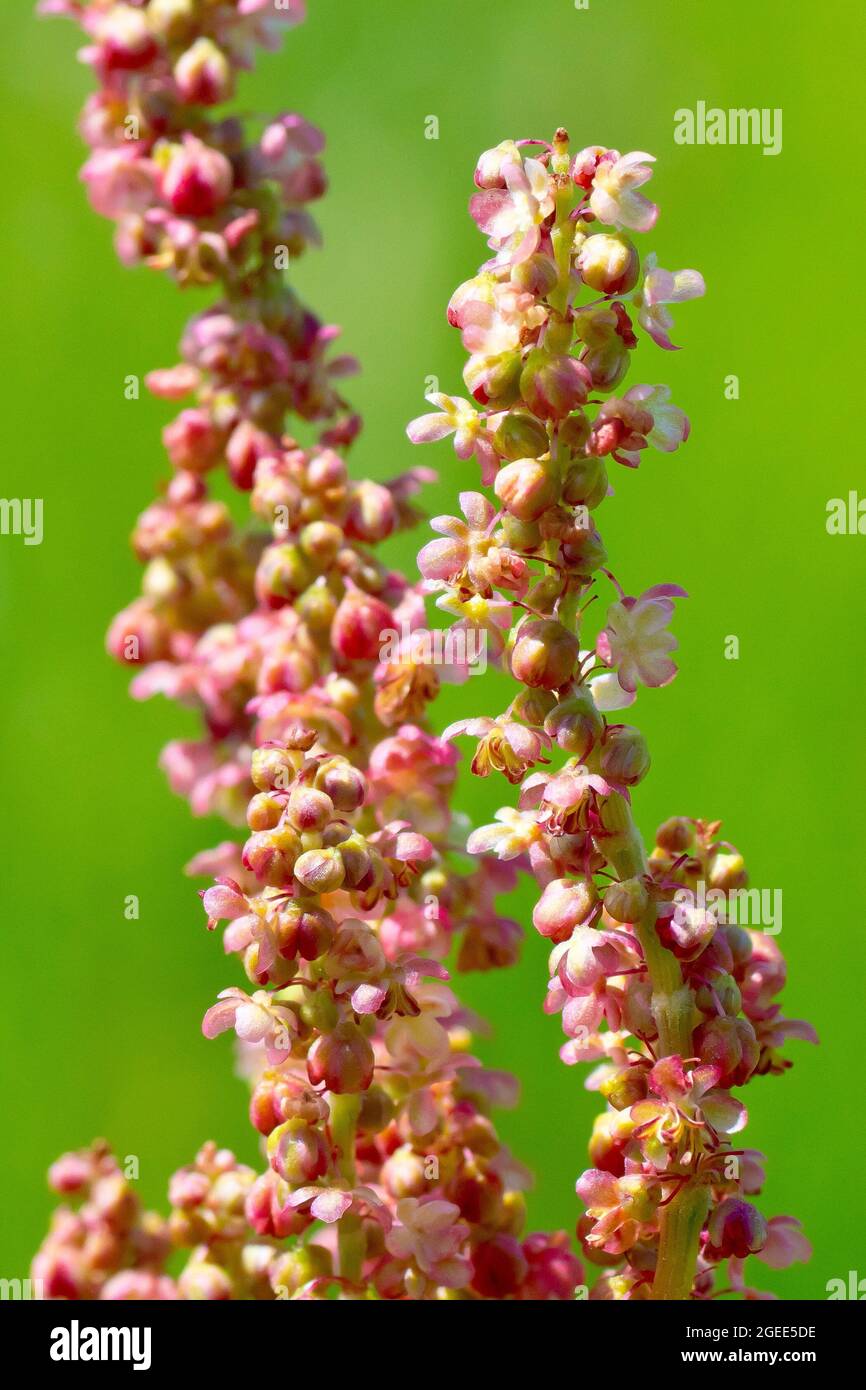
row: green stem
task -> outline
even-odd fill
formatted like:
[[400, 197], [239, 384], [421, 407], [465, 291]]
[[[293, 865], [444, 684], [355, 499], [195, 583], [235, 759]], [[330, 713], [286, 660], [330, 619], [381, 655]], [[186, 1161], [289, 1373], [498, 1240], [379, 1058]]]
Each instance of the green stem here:
[[657, 1301], [681, 1301], [689, 1299], [693, 1285], [700, 1233], [708, 1210], [709, 1188], [686, 1183], [661, 1213], [659, 1253], [652, 1288], [652, 1300]]
[[[661, 945], [656, 928], [657, 905], [651, 901], [644, 916], [634, 925], [643, 950], [652, 990], [652, 1011], [659, 1033], [658, 1052], [659, 1057], [676, 1055], [686, 1058], [693, 1055], [692, 1043], [694, 1008], [692, 993], [684, 983], [678, 959]], [[694, 1280], [701, 1228], [708, 1210], [709, 1194], [707, 1187], [686, 1183], [660, 1214], [659, 1252], [652, 1290], [653, 1301], [687, 1300], [690, 1296]], [[647, 870], [645, 850], [629, 811], [624, 816], [625, 824], [610, 854], [610, 861], [622, 878], [642, 876]]]
[[[336, 1095], [330, 1092], [329, 1097], [331, 1116], [332, 1137], [338, 1153], [338, 1167], [346, 1186], [351, 1189], [356, 1186], [355, 1150], [357, 1130], [357, 1121], [361, 1105], [360, 1097], [356, 1095]], [[341, 1277], [353, 1283], [360, 1283], [365, 1249], [365, 1240], [360, 1218], [356, 1212], [350, 1210], [338, 1222], [339, 1273]]]

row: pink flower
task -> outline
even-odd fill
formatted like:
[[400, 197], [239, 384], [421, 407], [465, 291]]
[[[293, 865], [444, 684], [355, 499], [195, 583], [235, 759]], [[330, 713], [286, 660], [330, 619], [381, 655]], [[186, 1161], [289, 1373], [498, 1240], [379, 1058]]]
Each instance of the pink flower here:
[[124, 147], [95, 150], [81, 171], [92, 206], [101, 215], [115, 220], [146, 212], [153, 204], [157, 196], [157, 169], [153, 161], [147, 157], [139, 146], [131, 144]]
[[520, 804], [522, 810], [530, 806], [539, 806], [539, 819], [550, 834], [572, 834], [587, 827], [590, 815], [595, 811], [598, 799], [609, 796], [614, 789], [600, 774], [592, 772], [575, 760], [571, 760], [562, 771], [552, 777], [540, 772], [526, 779], [521, 789]]
[[554, 210], [550, 176], [543, 164], [529, 157], [522, 164], [505, 162], [500, 171], [507, 187], [487, 189], [474, 195], [470, 201], [470, 213], [481, 231], [489, 237], [489, 246], [497, 252], [496, 261], [504, 265], [515, 265], [528, 258], [539, 247], [541, 227]]
[[482, 481], [490, 481], [497, 457], [485, 430], [485, 417], [477, 412], [472, 404], [465, 399], [436, 392], [427, 394], [426, 399], [440, 409], [436, 412], [418, 417], [407, 426], [407, 434], [412, 443], [419, 444], [438, 441], [453, 434], [455, 454], [463, 461], [475, 455], [482, 468]]
[[620, 1255], [632, 1247], [651, 1228], [655, 1218], [661, 1191], [655, 1176], [641, 1173], [630, 1173], [618, 1178], [607, 1172], [591, 1169], [583, 1173], [576, 1183], [577, 1194], [585, 1204], [591, 1225], [585, 1238], [588, 1245], [612, 1255]]
[[810, 1243], [803, 1233], [801, 1222], [794, 1217], [783, 1215], [771, 1217], [768, 1223], [768, 1232], [766, 1241], [759, 1254], [760, 1261], [775, 1269], [786, 1268], [795, 1262], [805, 1262], [811, 1259], [813, 1251]]
[[471, 833], [467, 842], [467, 850], [471, 855], [494, 851], [499, 859], [508, 860], [526, 854], [532, 845], [542, 839], [543, 831], [537, 817], [507, 806], [496, 812], [496, 824], [491, 824], [480, 828]]
[[655, 254], [651, 253], [646, 257], [644, 282], [641, 290], [633, 296], [633, 301], [639, 308], [639, 322], [658, 345], [666, 350], [673, 350], [675, 346], [670, 339], [668, 330], [673, 326], [673, 318], [665, 306], [703, 296], [705, 292], [705, 281], [698, 271], [686, 269], [672, 273], [658, 267]]
[[462, 492], [459, 497], [465, 520], [447, 516], [437, 516], [430, 521], [431, 528], [448, 539], [430, 541], [418, 555], [419, 570], [432, 587], [457, 582], [463, 575], [478, 592], [490, 596], [495, 587], [508, 589], [520, 595], [524, 593], [528, 582], [526, 561], [507, 546], [494, 539], [493, 528], [497, 514], [491, 502], [477, 492]]
[[675, 677], [677, 668], [667, 653], [677, 649], [677, 640], [665, 628], [674, 612], [673, 597], [687, 597], [685, 591], [674, 585], [658, 585], [648, 590], [638, 598], [625, 597], [610, 606], [607, 616], [607, 623], [597, 641], [597, 650], [602, 660], [614, 667], [623, 690], [633, 694], [639, 682], [651, 688], [666, 685]]
[[292, 1042], [298, 1030], [298, 1022], [293, 1010], [277, 1002], [271, 994], [264, 990], [258, 990], [251, 996], [235, 986], [219, 992], [219, 1002], [207, 1011], [202, 1024], [203, 1035], [210, 1039], [229, 1029], [234, 1029], [239, 1039], [248, 1043], [264, 1043], [269, 1063], [275, 1065], [285, 1060], [291, 1049]]
[[336, 1224], [349, 1210], [356, 1210], [359, 1214], [372, 1217], [387, 1233], [391, 1228], [391, 1214], [376, 1193], [368, 1186], [359, 1186], [355, 1188], [304, 1186], [292, 1193], [288, 1200], [288, 1205], [297, 1210], [308, 1210], [311, 1216], [328, 1224]]
[[644, 152], [634, 152], [621, 156], [618, 151], [609, 150], [600, 160], [596, 169], [590, 199], [590, 209], [602, 223], [643, 232], [653, 229], [658, 216], [658, 207], [637, 191], [652, 177], [652, 170], [648, 166], [655, 161], [655, 157]]
[[647, 436], [648, 443], [654, 448], [663, 452], [672, 452], [688, 439], [690, 431], [689, 420], [683, 411], [670, 403], [671, 391], [666, 385], [638, 385], [626, 392], [625, 400], [634, 403], [651, 414], [652, 427]]
[[448, 309], [449, 323], [460, 328], [463, 345], [470, 353], [493, 356], [521, 346], [532, 337], [547, 319], [547, 309], [539, 303], [534, 295], [515, 286], [510, 281], [500, 282], [489, 271], [460, 286], [451, 299]]
[[747, 1121], [747, 1112], [742, 1104], [719, 1087], [720, 1070], [712, 1066], [699, 1066], [687, 1072], [680, 1057], [670, 1055], [654, 1065], [648, 1076], [649, 1087], [657, 1098], [637, 1102], [630, 1109], [631, 1118], [636, 1126], [635, 1137], [639, 1139], [645, 1156], [658, 1170], [664, 1171], [682, 1146], [693, 1144], [695, 1130], [706, 1125], [715, 1143], [719, 1135], [728, 1136], [743, 1129]]
[[527, 769], [542, 759], [543, 752], [550, 744], [550, 738], [543, 731], [531, 729], [503, 717], [497, 720], [484, 717], [458, 721], [448, 726], [442, 736], [445, 741], [463, 735], [471, 736], [480, 739], [473, 759], [472, 770], [478, 776], [488, 776], [492, 769], [502, 772], [511, 783], [520, 782]]
[[287, 114], [269, 125], [263, 133], [255, 160], [255, 169], [259, 176], [276, 180], [281, 184], [285, 199], [291, 203], [304, 203], [322, 196], [326, 187], [326, 178], [317, 157], [324, 150], [325, 140], [321, 131], [299, 115]]
[[398, 1202], [396, 1209], [397, 1222], [386, 1235], [386, 1248], [397, 1258], [413, 1265], [434, 1284], [450, 1288], [463, 1288], [472, 1276], [470, 1262], [460, 1251], [469, 1234], [468, 1227], [461, 1221], [459, 1208], [452, 1203], [435, 1199], [425, 1202], [409, 1197]]

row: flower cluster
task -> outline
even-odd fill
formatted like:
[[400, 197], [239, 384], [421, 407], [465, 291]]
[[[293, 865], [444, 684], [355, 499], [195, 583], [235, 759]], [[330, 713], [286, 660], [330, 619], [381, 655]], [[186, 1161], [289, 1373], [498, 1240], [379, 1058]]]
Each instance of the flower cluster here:
[[[532, 922], [551, 947], [547, 1010], [563, 1017], [565, 1063], [597, 1062], [588, 1084], [608, 1102], [589, 1144], [593, 1166], [576, 1183], [586, 1211], [577, 1228], [587, 1260], [604, 1267], [591, 1296], [608, 1299], [712, 1297], [721, 1263], [728, 1263], [727, 1285], [749, 1297], [741, 1264], [752, 1253], [777, 1268], [808, 1255], [808, 1245], [793, 1218], [764, 1219], [749, 1200], [762, 1186], [761, 1156], [735, 1146], [747, 1113], [733, 1092], [754, 1077], [786, 1068], [780, 1049], [790, 1036], [816, 1040], [809, 1025], [783, 1018], [777, 998], [786, 970], [774, 938], [742, 927], [721, 908], [689, 910], [701, 886], [715, 888], [714, 903], [746, 882], [743, 862], [714, 824], [679, 817], [664, 824], [648, 857], [633, 820], [632, 791], [647, 774], [651, 758], [640, 730], [618, 720], [642, 687], [666, 686], [676, 674], [670, 621], [684, 590], [665, 582], [632, 596], [610, 571], [595, 515], [610, 493], [610, 465], [637, 467], [647, 450], [674, 451], [688, 438], [690, 424], [663, 384], [622, 385], [641, 331], [663, 349], [673, 349], [671, 306], [705, 292], [699, 272], [662, 270], [652, 252], [642, 258], [632, 234], [654, 229], [659, 209], [644, 194], [653, 156], [592, 146], [572, 155], [563, 128], [551, 142], [505, 141], [479, 159], [470, 211], [492, 253], [475, 276], [455, 290], [447, 311], [469, 355], [463, 372], [468, 397], [429, 396], [434, 411], [410, 423], [407, 434], [417, 444], [453, 436], [458, 459], [477, 458], [483, 492], [461, 493], [462, 517], [433, 522], [446, 539], [429, 542], [419, 554], [421, 574], [440, 607], [482, 632], [493, 658], [520, 688], [502, 714], [469, 716], [445, 732], [474, 739], [473, 773], [503, 773], [518, 798], [470, 836], [467, 848], [534, 877], [540, 890]], [[584, 635], [592, 604], [607, 581], [615, 591], [593, 638]]]
[[[418, 469], [387, 484], [352, 479], [345, 456], [361, 426], [338, 387], [355, 363], [331, 352], [336, 333], [302, 305], [284, 278], [288, 265], [316, 236], [307, 205], [323, 192], [322, 135], [299, 116], [286, 113], [252, 137], [246, 124], [218, 112], [258, 45], [274, 45], [280, 26], [302, 18], [302, 0], [46, 0], [42, 10], [76, 17], [87, 33], [83, 55], [101, 84], [84, 111], [83, 133], [92, 150], [82, 174], [95, 209], [115, 222], [121, 260], [165, 271], [181, 285], [214, 285], [219, 299], [186, 327], [179, 364], [149, 375], [156, 396], [185, 406], [163, 435], [173, 475], [136, 525], [132, 543], [145, 568], [142, 594], [112, 623], [108, 648], [135, 669], [135, 695], [165, 694], [201, 713], [202, 738], [168, 745], [162, 760], [172, 785], [200, 815], [215, 813], [248, 830], [245, 844], [228, 841], [198, 856], [189, 869], [215, 881], [202, 892], [207, 924], [239, 962], [249, 988], [227, 987], [203, 1017], [206, 1037], [234, 1030], [252, 1088], [251, 1121], [261, 1140], [261, 1173], [210, 1143], [171, 1181], [169, 1221], [142, 1214], [132, 1185], [102, 1144], [60, 1160], [51, 1177], [56, 1190], [83, 1198], [78, 1210], [61, 1209], [35, 1263], [50, 1298], [303, 1299], [329, 1297], [402, 1299], [570, 1299], [581, 1284], [582, 1268], [565, 1233], [524, 1234], [526, 1174], [495, 1134], [490, 1110], [515, 1098], [511, 1078], [482, 1068], [469, 1051], [474, 1020], [459, 1005], [442, 962], [454, 946], [459, 969], [486, 969], [513, 961], [521, 928], [497, 913], [497, 897], [514, 885], [514, 869], [491, 861], [469, 877], [455, 870], [450, 802], [458, 754], [424, 722], [439, 677], [417, 650], [382, 646], [386, 633], [415, 631], [425, 619], [422, 589], [378, 559], [375, 545], [417, 520], [412, 498], [429, 474]], [[479, 555], [479, 572], [521, 586], [522, 562], [505, 546], [499, 558], [473, 536], [482, 520], [470, 506], [469, 528], [450, 539]], [[220, 470], [250, 500], [252, 526], [239, 531], [210, 486]], [[286, 428], [292, 414], [319, 433], [303, 448]], [[165, 1273], [168, 1256], [179, 1248], [189, 1255], [176, 1280]]]

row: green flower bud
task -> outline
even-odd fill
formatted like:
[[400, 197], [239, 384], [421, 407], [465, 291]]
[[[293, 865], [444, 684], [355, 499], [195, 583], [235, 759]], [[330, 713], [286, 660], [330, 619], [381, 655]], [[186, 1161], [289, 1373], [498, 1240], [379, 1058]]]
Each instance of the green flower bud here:
[[551, 710], [544, 722], [545, 731], [553, 738], [562, 749], [584, 761], [604, 729], [604, 719], [595, 706], [590, 690], [582, 685]]
[[548, 509], [558, 501], [559, 489], [556, 471], [550, 463], [546, 464], [534, 458], [522, 458], [507, 464], [501, 468], [495, 479], [494, 488], [496, 495], [506, 510], [520, 521], [536, 522]]
[[518, 695], [513, 703], [512, 708], [515, 717], [534, 727], [542, 725], [551, 711], [555, 708], [556, 704], [555, 696], [549, 691], [536, 689], [537, 690], [522, 690]]
[[583, 505], [590, 509], [596, 508], [607, 495], [609, 486], [606, 466], [603, 458], [585, 457], [578, 460], [569, 467], [564, 481], [562, 494], [563, 500], [570, 505]]
[[609, 884], [604, 896], [604, 909], [614, 921], [621, 923], [635, 923], [641, 919], [646, 911], [649, 903], [649, 895], [646, 887], [641, 878], [634, 877]]
[[557, 266], [551, 257], [540, 253], [536, 253], [512, 267], [511, 281], [518, 289], [531, 293], [535, 298], [544, 299], [556, 285], [558, 278]]
[[493, 436], [493, 443], [497, 453], [510, 462], [523, 458], [537, 458], [548, 452], [550, 443], [547, 432], [541, 423], [528, 412], [513, 410], [506, 415]]
[[639, 276], [640, 262], [637, 250], [631, 241], [625, 236], [599, 233], [588, 237], [583, 243], [577, 258], [577, 268], [585, 284], [603, 294], [625, 294], [635, 287]]
[[646, 1068], [639, 1066], [628, 1066], [621, 1069], [601, 1083], [599, 1090], [614, 1110], [623, 1111], [646, 1097], [647, 1091]]
[[644, 735], [634, 727], [624, 726], [610, 726], [601, 748], [600, 763], [602, 775], [612, 781], [629, 786], [634, 786], [644, 778], [649, 770], [652, 761]]

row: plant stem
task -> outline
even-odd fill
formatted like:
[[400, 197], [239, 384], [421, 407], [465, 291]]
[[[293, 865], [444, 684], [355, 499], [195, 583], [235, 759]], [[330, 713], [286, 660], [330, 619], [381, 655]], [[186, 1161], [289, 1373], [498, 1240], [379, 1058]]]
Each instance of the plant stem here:
[[693, 1285], [700, 1233], [708, 1208], [709, 1188], [686, 1183], [661, 1213], [659, 1251], [652, 1289], [652, 1300], [657, 1301], [681, 1301], [689, 1299]]
[[[657, 905], [652, 900], [645, 913], [635, 926], [643, 951], [652, 989], [652, 1011], [659, 1032], [658, 1056], [678, 1055], [685, 1058], [692, 1056], [693, 1002], [691, 992], [684, 983], [680, 966], [676, 957], [662, 946], [656, 930]], [[657, 1301], [687, 1300], [690, 1295], [694, 1279], [700, 1233], [708, 1208], [709, 1190], [687, 1182], [660, 1213], [659, 1253], [652, 1289], [652, 1300]], [[611, 851], [610, 860], [622, 878], [645, 875], [647, 868], [645, 850], [629, 811], [617, 848]]]
[[[338, 1164], [340, 1173], [348, 1189], [356, 1186], [355, 1152], [357, 1121], [361, 1104], [360, 1096], [354, 1095], [336, 1095], [330, 1092], [329, 1097], [333, 1141], [338, 1152]], [[338, 1222], [339, 1273], [341, 1277], [353, 1283], [360, 1282], [363, 1264], [365, 1243], [361, 1220], [357, 1213], [350, 1210]]]

